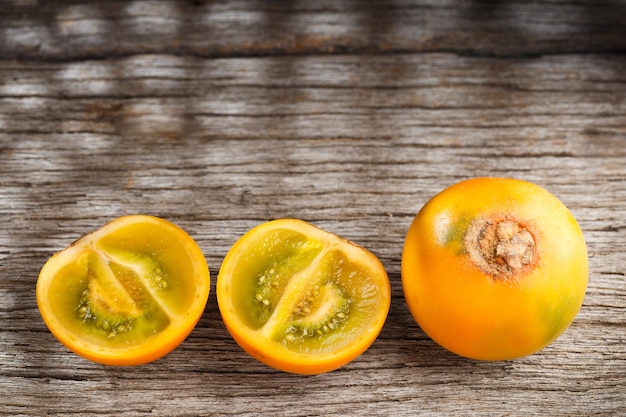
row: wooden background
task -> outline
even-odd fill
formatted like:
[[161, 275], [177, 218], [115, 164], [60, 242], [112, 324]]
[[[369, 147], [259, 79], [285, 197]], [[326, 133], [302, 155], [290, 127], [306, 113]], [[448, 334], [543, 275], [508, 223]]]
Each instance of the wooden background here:
[[[120, 416], [266, 415], [303, 416], [529, 416], [626, 415], [626, 2], [617, 0], [384, 0], [91, 1], [0, 0], [0, 413], [5, 415]], [[438, 347], [415, 324], [404, 302], [400, 279], [400, 258], [404, 235], [414, 215], [432, 195], [456, 181], [475, 176], [509, 176], [536, 182], [560, 198], [576, 216], [587, 238], [590, 260], [590, 283], [583, 307], [571, 328], [549, 348], [523, 359], [494, 363], [465, 360]], [[261, 222], [280, 217], [299, 217], [365, 246], [380, 257], [391, 278], [393, 302], [382, 334], [366, 353], [342, 369], [323, 375], [306, 377], [277, 372], [253, 360], [236, 345], [223, 326], [213, 290], [223, 255], [242, 233]], [[149, 213], [177, 223], [197, 240], [208, 260], [214, 282], [205, 314], [188, 339], [169, 356], [139, 368], [113, 368], [91, 363], [70, 353], [46, 330], [36, 307], [35, 286], [39, 269], [53, 253], [119, 215]]]

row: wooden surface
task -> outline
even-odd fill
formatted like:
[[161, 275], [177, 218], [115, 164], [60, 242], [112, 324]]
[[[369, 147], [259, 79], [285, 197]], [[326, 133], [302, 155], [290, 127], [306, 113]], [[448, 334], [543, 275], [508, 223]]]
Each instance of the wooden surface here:
[[[470, 0], [314, 1], [71, 1], [1, 0], [0, 11], [0, 413], [6, 415], [120, 416], [153, 415], [415, 416], [480, 415], [525, 416], [626, 415], [626, 2], [615, 0], [476, 1]], [[415, 324], [404, 302], [400, 279], [400, 258], [404, 235], [414, 215], [431, 196], [452, 183], [474, 176], [509, 176], [536, 182], [560, 198], [576, 216], [587, 238], [591, 277], [583, 307], [571, 328], [546, 350], [519, 360], [489, 363], [462, 359], [438, 347]], [[238, 347], [223, 327], [213, 290], [223, 255], [242, 233], [261, 222], [280, 217], [300, 217], [366, 247], [380, 257], [390, 276], [393, 300], [386, 326], [370, 350], [344, 368], [324, 375], [305, 377], [278, 372], [256, 362]], [[53, 253], [119, 215], [148, 212], [179, 224], [197, 240], [209, 263], [213, 282], [207, 309], [195, 330], [175, 352], [151, 364], [133, 368], [113, 368], [91, 363], [69, 352], [48, 332], [39, 315], [34, 292], [39, 269]]]

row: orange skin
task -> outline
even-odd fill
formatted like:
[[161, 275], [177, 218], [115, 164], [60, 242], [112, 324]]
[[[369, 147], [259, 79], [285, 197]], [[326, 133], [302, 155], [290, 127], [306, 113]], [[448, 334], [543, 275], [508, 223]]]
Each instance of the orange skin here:
[[[235, 341], [249, 354], [259, 361], [278, 370], [298, 374], [319, 374], [331, 371], [345, 365], [367, 350], [375, 340], [385, 323], [391, 300], [390, 287], [386, 271], [378, 259], [370, 252], [344, 239], [297, 219], [281, 219], [264, 223], [254, 228], [236, 242], [225, 257], [217, 279], [216, 291], [220, 310], [224, 323]], [[331, 343], [327, 338], [323, 347], [314, 347], [307, 353], [297, 351], [295, 346], [285, 342], [276, 336], [275, 328], [279, 328], [289, 322], [288, 313], [270, 327], [252, 328], [243, 317], [250, 314], [243, 305], [238, 305], [236, 299], [241, 295], [247, 296], [244, 282], [250, 278], [241, 267], [251, 257], [258, 257], [262, 244], [256, 239], [277, 229], [288, 229], [304, 235], [308, 240], [323, 247], [319, 260], [330, 251], [341, 251], [348, 261], [360, 266], [366, 272], [362, 281], [356, 280], [363, 288], [353, 288], [354, 298], [368, 299], [359, 303], [348, 315], [347, 323], [356, 318], [357, 325], [350, 324], [350, 332], [339, 330], [331, 333], [334, 338]], [[300, 280], [300, 284], [285, 290], [281, 296], [281, 303], [288, 303], [301, 297], [299, 290], [308, 283]], [[320, 271], [323, 277], [328, 273], [316, 264], [309, 275], [313, 277]], [[292, 276], [290, 280], [297, 279]]]
[[[43, 267], [38, 278], [36, 293], [39, 311], [47, 327], [61, 343], [76, 354], [92, 361], [108, 365], [139, 365], [159, 359], [173, 350], [189, 335], [203, 313], [210, 291], [210, 277], [205, 258], [194, 240], [181, 229], [165, 220], [146, 215], [131, 215], [116, 219], [96, 231], [81, 238], [62, 251], [52, 256]], [[167, 325], [150, 332], [150, 337], [141, 332], [156, 322], [154, 318], [138, 318], [136, 333], [129, 332], [129, 342], [115, 340], [125, 336], [107, 337], [106, 332], [96, 328], [90, 320], [81, 320], [78, 316], [78, 296], [87, 287], [99, 258], [109, 265], [116, 264], [113, 248], [124, 248], [131, 257], [119, 258], [127, 264], [132, 264], [132, 256], [147, 253], [148, 249], [159, 252], [155, 257], [160, 268], [171, 272], [170, 280], [172, 284], [163, 292], [156, 291], [154, 297], [160, 298], [159, 302], [141, 303], [146, 291], [141, 289], [129, 293], [138, 307], [140, 316], [144, 314], [142, 309], [149, 309], [151, 316], [163, 308], [162, 318], [167, 316], [169, 321]]]
[[[587, 286], [588, 272], [587, 251], [583, 235], [574, 217], [560, 201], [542, 188], [525, 181], [499, 178], [477, 178], [458, 183], [440, 192], [424, 206], [416, 216], [407, 233], [402, 258], [402, 282], [406, 301], [413, 316], [425, 333], [443, 347], [461, 356], [481, 360], [507, 360], [531, 354], [550, 344], [570, 325], [581, 307]], [[470, 226], [477, 219], [511, 219], [527, 229], [534, 240], [534, 257], [531, 261], [508, 274], [499, 274], [487, 271], [471, 258], [467, 237]]]

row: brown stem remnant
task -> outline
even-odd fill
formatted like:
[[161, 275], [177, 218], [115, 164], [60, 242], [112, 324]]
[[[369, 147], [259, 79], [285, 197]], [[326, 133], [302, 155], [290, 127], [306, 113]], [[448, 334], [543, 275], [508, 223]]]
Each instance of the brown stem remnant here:
[[523, 224], [511, 219], [492, 219], [479, 218], [474, 220], [468, 229], [464, 239], [464, 244], [472, 261], [484, 272], [492, 276], [496, 279], [507, 279], [523, 268], [532, 264], [536, 256], [536, 244], [532, 233]]

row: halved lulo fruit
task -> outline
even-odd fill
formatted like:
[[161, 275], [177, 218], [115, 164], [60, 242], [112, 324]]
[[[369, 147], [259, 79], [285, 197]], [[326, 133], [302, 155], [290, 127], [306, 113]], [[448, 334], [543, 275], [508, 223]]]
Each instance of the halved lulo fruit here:
[[131, 215], [118, 218], [96, 231], [81, 238], [64, 250], [51, 257], [42, 268], [38, 279], [36, 293], [39, 310], [46, 325], [59, 341], [75, 353], [96, 362], [112, 365], [138, 365], [158, 359], [177, 347], [192, 331], [204, 310], [210, 290], [210, 277], [205, 258], [195, 241], [184, 231], [166, 220], [147, 215]]
[[226, 256], [219, 272], [216, 289], [220, 311], [226, 327], [239, 345], [256, 359], [279, 370], [301, 374], [317, 374], [333, 370], [346, 364], [364, 352], [376, 339], [386, 320], [391, 301], [389, 281], [384, 267], [372, 253], [342, 238], [303, 221], [294, 219], [281, 219], [264, 223], [249, 231], [236, 242]]

